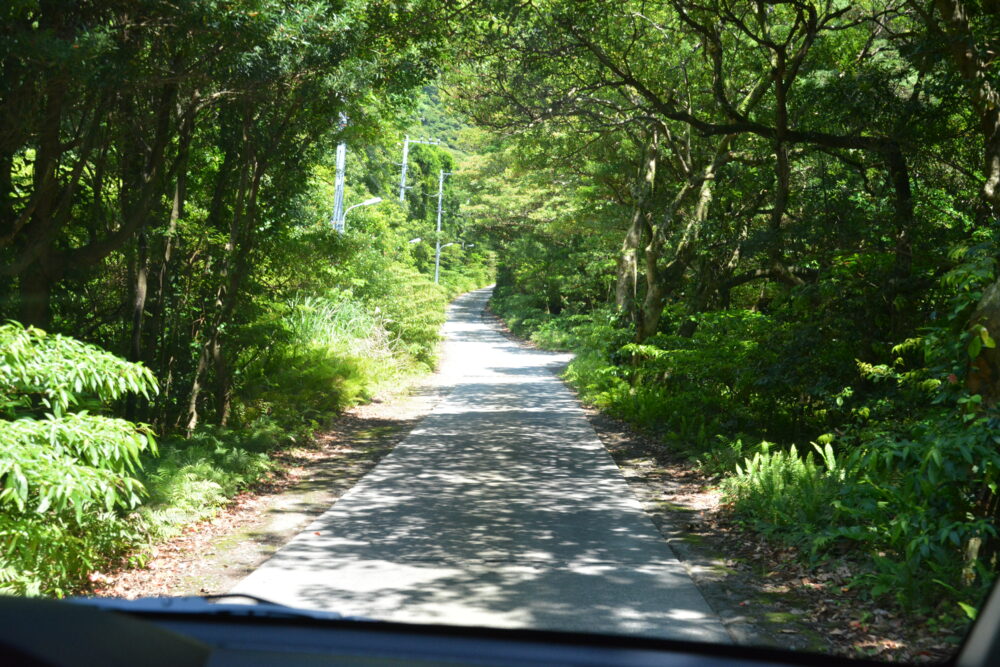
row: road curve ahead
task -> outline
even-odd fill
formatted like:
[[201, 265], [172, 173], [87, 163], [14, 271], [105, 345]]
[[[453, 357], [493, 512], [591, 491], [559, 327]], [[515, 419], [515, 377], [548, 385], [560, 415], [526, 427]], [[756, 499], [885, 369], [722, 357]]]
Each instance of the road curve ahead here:
[[394, 621], [636, 634], [717, 642], [730, 641], [722, 625], [629, 490], [622, 475], [597, 438], [574, 397], [553, 372], [569, 357], [529, 349], [506, 338], [481, 314], [491, 291], [485, 288], [456, 299], [449, 311], [442, 369], [437, 379], [450, 391], [429, 416], [375, 468], [333, 506], [234, 589], [285, 604]]

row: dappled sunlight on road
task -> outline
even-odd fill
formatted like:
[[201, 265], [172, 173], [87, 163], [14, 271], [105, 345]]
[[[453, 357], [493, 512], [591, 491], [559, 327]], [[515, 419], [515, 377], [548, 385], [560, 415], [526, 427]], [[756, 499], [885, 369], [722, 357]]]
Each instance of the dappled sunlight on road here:
[[458, 301], [446, 329], [447, 347], [440, 379], [451, 393], [395, 450], [332, 508], [235, 589], [289, 604], [390, 620], [629, 633], [726, 642], [724, 630], [627, 487], [614, 463], [601, 445], [573, 396], [552, 372], [569, 358], [524, 348], [501, 335], [480, 317], [486, 294], [481, 291]]

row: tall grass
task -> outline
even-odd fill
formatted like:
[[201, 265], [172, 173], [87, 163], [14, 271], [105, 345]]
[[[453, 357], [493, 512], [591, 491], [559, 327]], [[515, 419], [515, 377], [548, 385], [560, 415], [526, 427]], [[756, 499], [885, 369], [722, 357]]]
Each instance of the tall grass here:
[[258, 354], [247, 364], [245, 388], [240, 398], [239, 416], [242, 423], [249, 426], [260, 420], [271, 420], [287, 430], [307, 434], [347, 407], [368, 399], [383, 387], [397, 383], [415, 371], [415, 363], [405, 342], [393, 331], [384, 310], [369, 308], [345, 292], [332, 292], [324, 296], [301, 297], [290, 303], [270, 346]]
[[398, 339], [393, 337], [385, 325], [384, 317], [380, 312], [370, 312], [359, 302], [348, 298], [339, 292], [325, 297], [312, 296], [300, 297], [291, 303], [291, 312], [286, 318], [285, 322], [292, 335], [293, 344], [315, 347], [334, 352], [340, 352], [349, 356], [385, 362], [393, 367], [398, 366], [396, 359], [400, 348]]

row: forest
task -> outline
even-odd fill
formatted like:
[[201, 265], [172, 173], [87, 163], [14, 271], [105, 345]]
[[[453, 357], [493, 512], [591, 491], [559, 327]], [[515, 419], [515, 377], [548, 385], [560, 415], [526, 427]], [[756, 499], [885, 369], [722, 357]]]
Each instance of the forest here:
[[446, 76], [457, 107], [488, 137], [465, 169], [474, 192], [472, 218], [480, 233], [492, 239], [499, 258], [494, 308], [514, 331], [546, 347], [576, 351], [567, 376], [586, 401], [645, 429], [718, 480], [730, 511], [746, 528], [793, 547], [809, 564], [848, 561], [856, 586], [912, 611], [971, 615], [996, 572], [1000, 423], [997, 419], [1000, 283], [996, 283], [997, 215], [1000, 202], [1000, 16], [996, 2], [674, 1], [492, 3], [466, 30], [467, 50]]
[[[793, 547], [807, 564], [847, 560], [865, 594], [913, 612], [972, 617], [997, 568], [1000, 453], [1000, 283], [997, 272], [1000, 201], [1000, 5], [994, 0], [665, 0], [324, 1], [76, 2], [17, 0], [0, 11], [0, 339], [0, 591], [59, 596], [85, 589], [88, 572], [124, 558], [141, 565], [144, 546], [208, 512], [274, 468], [268, 454], [292, 440], [306, 441], [343, 408], [431, 370], [447, 299], [496, 280], [492, 309], [517, 335], [576, 354], [565, 375], [584, 400], [644, 431], [719, 484], [732, 517], [748, 530]], [[337, 144], [347, 144], [344, 206], [382, 199], [351, 211], [340, 234], [330, 222], [336, 199]], [[401, 144], [412, 139], [441, 143], [409, 143], [408, 190], [400, 187]], [[440, 281], [435, 281], [434, 243], [442, 244]]]
[[[0, 377], [0, 591], [63, 596], [87, 588], [88, 574], [123, 559], [141, 566], [147, 545], [208, 514], [276, 467], [269, 454], [292, 443], [305, 443], [344, 408], [374, 395], [382, 386], [406, 384], [432, 369], [445, 305], [452, 295], [489, 283], [493, 269], [490, 251], [465, 243], [457, 213], [462, 188], [450, 183], [441, 198], [444, 223], [440, 237], [435, 230], [440, 171], [452, 171], [453, 153], [442, 144], [410, 146], [406, 188], [400, 201], [400, 152], [407, 133], [424, 133], [422, 118], [447, 137], [431, 83], [441, 54], [442, 25], [429, 20], [428, 10], [363, 3], [207, 2], [26, 2], [5, 3], [2, 11], [0, 121]], [[346, 144], [341, 234], [334, 226], [338, 144]], [[442, 242], [440, 280], [434, 278], [436, 240]], [[354, 207], [379, 196], [381, 203]]]

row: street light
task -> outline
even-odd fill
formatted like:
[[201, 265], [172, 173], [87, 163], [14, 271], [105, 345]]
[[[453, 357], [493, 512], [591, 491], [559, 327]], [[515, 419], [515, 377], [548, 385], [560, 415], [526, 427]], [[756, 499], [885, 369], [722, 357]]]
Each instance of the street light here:
[[440, 254], [442, 249], [457, 244], [453, 242], [441, 245], [439, 240], [436, 247], [435, 264], [435, 269], [434, 280], [435, 284], [438, 284], [439, 280]]
[[418, 237], [417, 237], [408, 241], [408, 243], [413, 244], [422, 241], [422, 238]]
[[374, 197], [357, 204], [353, 205], [347, 208], [342, 215], [339, 227], [339, 230], [342, 234], [345, 230], [346, 224], [346, 216], [349, 211], [360, 206], [367, 206], [376, 204], [382, 201], [382, 197]]

